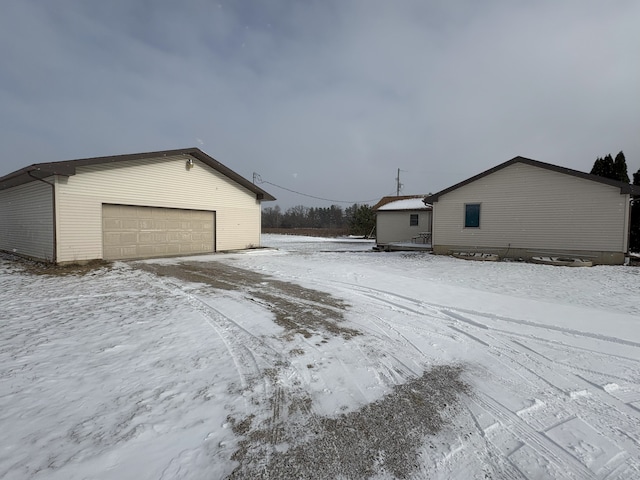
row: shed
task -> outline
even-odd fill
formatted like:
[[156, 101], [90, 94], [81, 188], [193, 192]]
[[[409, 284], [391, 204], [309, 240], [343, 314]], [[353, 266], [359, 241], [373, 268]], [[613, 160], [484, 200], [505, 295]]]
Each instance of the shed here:
[[261, 225], [261, 201], [276, 200], [271, 195], [197, 148], [182, 149], [34, 164], [0, 178], [0, 250], [39, 260], [63, 264], [95, 260], [139, 259], [243, 249], [260, 245]]
[[411, 196], [392, 196], [384, 197], [372, 208], [376, 215], [376, 242], [378, 246], [385, 246], [392, 243], [407, 243], [416, 242], [425, 243], [430, 240], [431, 224], [431, 207], [423, 202], [424, 195], [413, 195]]
[[479, 252], [496, 254], [503, 258], [518, 258], [529, 259], [535, 256], [571, 256], [590, 260], [595, 264], [623, 264], [628, 248], [631, 195], [640, 195], [640, 188], [621, 182], [518, 156], [508, 161], [425, 198], [425, 202], [433, 205], [433, 252], [437, 254], [449, 254], [457, 252]]

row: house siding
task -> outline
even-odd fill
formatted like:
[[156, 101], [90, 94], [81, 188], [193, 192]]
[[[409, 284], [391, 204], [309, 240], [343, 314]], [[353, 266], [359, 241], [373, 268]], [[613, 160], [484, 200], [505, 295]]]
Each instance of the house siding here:
[[[53, 187], [39, 181], [34, 181], [23, 185], [0, 191], [0, 250], [11, 252], [28, 257], [50, 261], [55, 260], [54, 253], [54, 218]], [[53, 178], [48, 178], [47, 182], [53, 182]]]
[[255, 194], [195, 158], [193, 168], [186, 170], [185, 165], [188, 155], [180, 155], [78, 167], [75, 175], [61, 180], [58, 186], [58, 258], [60, 262], [71, 262], [102, 258], [102, 204], [115, 204], [216, 211], [216, 251], [241, 249], [260, 245], [260, 203]]
[[[431, 211], [423, 210], [405, 210], [401, 211], [381, 210], [376, 213], [376, 243], [382, 245], [395, 242], [410, 242], [413, 237], [417, 236], [419, 232], [427, 232], [431, 231]], [[413, 214], [418, 214], [418, 226], [410, 226], [410, 216]]]
[[[521, 163], [515, 163], [441, 196], [434, 205], [433, 236], [434, 250], [441, 254], [443, 248], [467, 248], [472, 249], [491, 248], [534, 251], [626, 252], [627, 242], [625, 225], [628, 221], [629, 195], [620, 194], [619, 188]], [[480, 228], [464, 228], [464, 209], [466, 203], [481, 203]]]

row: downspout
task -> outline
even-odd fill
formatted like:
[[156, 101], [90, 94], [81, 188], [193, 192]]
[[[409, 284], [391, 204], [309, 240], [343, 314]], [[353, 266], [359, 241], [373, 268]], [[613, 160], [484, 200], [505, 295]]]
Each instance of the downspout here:
[[42, 182], [52, 187], [52, 212], [53, 216], [52, 220], [53, 236], [53, 242], [52, 261], [55, 265], [57, 262], [57, 231], [56, 224], [57, 226], [56, 215], [55, 188], [55, 184], [48, 182], [45, 180], [32, 175], [30, 170], [27, 173], [30, 177], [34, 179]]

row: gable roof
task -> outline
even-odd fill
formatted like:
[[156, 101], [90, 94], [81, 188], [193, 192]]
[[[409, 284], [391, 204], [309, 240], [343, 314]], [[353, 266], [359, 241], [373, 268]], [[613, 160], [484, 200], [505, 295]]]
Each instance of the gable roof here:
[[84, 166], [113, 163], [135, 160], [142, 160], [157, 157], [188, 155], [200, 161], [256, 194], [256, 199], [269, 201], [276, 200], [273, 196], [197, 148], [188, 148], [186, 149], [168, 150], [143, 153], [98, 157], [54, 162], [34, 164], [11, 173], [0, 178], [0, 190], [6, 189], [55, 175], [72, 176], [76, 174], [76, 168]]
[[421, 209], [425, 209], [425, 204], [421, 200], [425, 198], [425, 195], [416, 195], [394, 196], [386, 196], [381, 198], [372, 208], [373, 211], [382, 210], [407, 210], [407, 205], [403, 206], [399, 202], [398, 206], [401, 208], [381, 208], [393, 203], [398, 202], [406, 200], [410, 200], [419, 199], [422, 204], [423, 205], [417, 208]]
[[427, 203], [437, 202], [440, 196], [455, 190], [482, 178], [517, 163], [525, 164], [576, 177], [619, 188], [621, 194], [627, 194], [640, 195], [640, 187], [626, 183], [587, 173], [519, 156], [517, 156], [503, 163], [463, 181], [436, 193], [425, 197], [423, 201]]

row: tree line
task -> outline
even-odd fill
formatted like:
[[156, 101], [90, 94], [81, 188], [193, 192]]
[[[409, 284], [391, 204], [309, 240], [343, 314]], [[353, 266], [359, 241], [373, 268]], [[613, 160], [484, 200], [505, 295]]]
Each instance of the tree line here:
[[[604, 157], [598, 157], [595, 161], [590, 173], [596, 175], [626, 183], [630, 182], [624, 153], [621, 151], [616, 155], [615, 159], [609, 154]], [[629, 243], [629, 251], [634, 252], [640, 252], [640, 196], [636, 196], [632, 199], [631, 206], [630, 230]], [[633, 185], [640, 186], [640, 168], [633, 176]]]
[[355, 235], [369, 235], [375, 226], [375, 215], [371, 206], [354, 204], [344, 209], [338, 205], [332, 205], [328, 207], [307, 207], [300, 205], [289, 208], [283, 212], [279, 206], [262, 208], [262, 229], [322, 229]]

